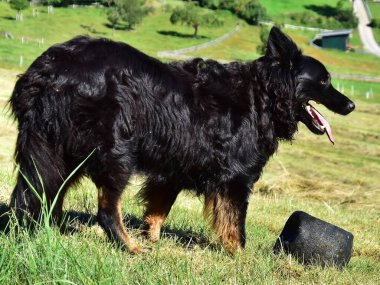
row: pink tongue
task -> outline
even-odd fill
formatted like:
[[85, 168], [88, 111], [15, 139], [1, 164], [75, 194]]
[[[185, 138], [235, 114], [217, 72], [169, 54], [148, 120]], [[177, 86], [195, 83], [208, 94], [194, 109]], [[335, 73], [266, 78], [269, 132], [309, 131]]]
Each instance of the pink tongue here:
[[336, 143], [335, 142], [333, 137], [331, 128], [329, 124], [325, 118], [315, 109], [310, 105], [310, 110], [314, 118], [314, 119], [318, 120], [319, 124], [325, 128], [325, 132], [326, 132], [329, 139], [332, 144]]

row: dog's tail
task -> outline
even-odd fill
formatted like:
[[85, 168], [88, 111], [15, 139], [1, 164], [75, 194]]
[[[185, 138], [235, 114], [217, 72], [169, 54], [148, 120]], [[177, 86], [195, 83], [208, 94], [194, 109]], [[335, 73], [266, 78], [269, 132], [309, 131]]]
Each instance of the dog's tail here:
[[17, 182], [11, 197], [10, 205], [15, 211], [16, 217], [21, 225], [25, 222], [24, 218], [30, 215], [32, 219], [36, 220], [41, 217], [42, 209], [42, 201], [47, 201], [45, 206], [50, 207], [53, 200], [57, 194], [59, 188], [66, 176], [65, 167], [62, 154], [62, 147], [55, 143], [60, 135], [57, 130], [57, 124], [62, 123], [57, 121], [59, 117], [55, 116], [58, 108], [59, 101], [52, 100], [52, 96], [45, 93], [49, 92], [47, 84], [39, 74], [27, 71], [27, 73], [21, 76], [18, 80], [9, 102], [13, 114], [18, 123], [18, 135], [15, 150], [15, 161], [18, 169]]

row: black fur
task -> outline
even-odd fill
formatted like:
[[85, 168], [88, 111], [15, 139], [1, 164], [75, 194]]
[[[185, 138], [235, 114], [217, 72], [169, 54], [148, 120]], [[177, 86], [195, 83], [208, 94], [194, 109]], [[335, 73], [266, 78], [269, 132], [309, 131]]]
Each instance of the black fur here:
[[[314, 132], [319, 133], [307, 117], [303, 108], [308, 101], [314, 99], [336, 112], [346, 114], [353, 110], [353, 103], [330, 86], [321, 86], [320, 81], [329, 77], [326, 69], [316, 60], [303, 55], [296, 45], [277, 28], [273, 28], [269, 36], [267, 54], [253, 62], [223, 64], [210, 60], [196, 59], [184, 62], [162, 63], [123, 43], [118, 43], [105, 39], [78, 37], [64, 43], [53, 46], [41, 55], [18, 80], [10, 101], [14, 115], [18, 121], [18, 134], [15, 157], [21, 171], [36, 188], [39, 193], [45, 192], [49, 202], [56, 196], [58, 188], [79, 163], [95, 150], [93, 154], [71, 182], [83, 175], [89, 175], [100, 190], [106, 191], [108, 198], [100, 197], [99, 219], [106, 232], [120, 240], [120, 229], [113, 225], [117, 216], [113, 210], [132, 173], [143, 172], [147, 178], [147, 184], [140, 196], [144, 201], [149, 200], [149, 190], [155, 188], [173, 192], [173, 202], [180, 189], [193, 189], [199, 194], [205, 195], [213, 214], [213, 223], [225, 243], [232, 243], [234, 247], [245, 246], [244, 224], [247, 202], [253, 183], [257, 181], [265, 164], [277, 148], [279, 140], [291, 140], [297, 130], [297, 123], [301, 120]], [[40, 203], [20, 174], [10, 202], [22, 222], [25, 210], [37, 218], [40, 213]], [[55, 215], [60, 216], [65, 188], [55, 209]], [[44, 181], [43, 191], [36, 173], [37, 168]], [[219, 201], [224, 208], [224, 212], [217, 208]], [[227, 238], [236, 230], [236, 237]]]

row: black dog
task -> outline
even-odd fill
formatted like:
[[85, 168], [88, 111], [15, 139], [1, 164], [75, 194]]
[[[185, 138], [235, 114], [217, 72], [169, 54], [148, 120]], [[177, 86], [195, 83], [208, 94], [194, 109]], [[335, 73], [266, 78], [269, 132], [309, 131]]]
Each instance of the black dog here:
[[[138, 252], [142, 249], [130, 239], [122, 223], [120, 204], [120, 197], [132, 173], [140, 172], [146, 174], [146, 182], [139, 195], [146, 206], [145, 218], [147, 236], [152, 240], [159, 239], [160, 229], [181, 189], [192, 189], [205, 197], [205, 212], [228, 251], [232, 252], [244, 247], [246, 210], [252, 186], [259, 178], [265, 164], [277, 148], [279, 140], [292, 140], [300, 120], [312, 131], [317, 134], [327, 133], [333, 143], [331, 130], [327, 122], [308, 102], [313, 100], [340, 114], [346, 115], [354, 109], [354, 104], [331, 86], [329, 73], [319, 61], [303, 55], [294, 43], [277, 28], [272, 28], [269, 37], [266, 55], [252, 62], [223, 64], [210, 60], [195, 59], [187, 62], [162, 63], [125, 44], [102, 39], [78, 37], [65, 43], [53, 46], [43, 53], [17, 81], [10, 103], [19, 126], [15, 157], [21, 172], [11, 198], [12, 205], [21, 224], [26, 213], [36, 220], [41, 215], [41, 204], [30, 187], [30, 182], [39, 194], [45, 193], [49, 206], [57, 195], [61, 184], [69, 175], [89, 154], [93, 153], [76, 175], [72, 177], [60, 193], [53, 212], [58, 219], [61, 215], [63, 199], [68, 186], [83, 175], [88, 175], [99, 189], [98, 221], [109, 237], [128, 247], [131, 252]], [[42, 176], [42, 187], [38, 175]]]

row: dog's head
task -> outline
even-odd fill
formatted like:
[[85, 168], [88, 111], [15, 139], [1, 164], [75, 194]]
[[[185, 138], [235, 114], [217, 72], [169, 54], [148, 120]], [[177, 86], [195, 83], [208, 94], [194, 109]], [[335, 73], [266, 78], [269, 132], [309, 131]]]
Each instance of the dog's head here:
[[288, 69], [293, 76], [295, 95], [295, 103], [294, 107], [296, 120], [303, 122], [313, 133], [320, 135], [326, 133], [333, 144], [334, 142], [330, 126], [326, 119], [311, 105], [322, 104], [330, 110], [341, 115], [346, 115], [353, 111], [355, 107], [354, 103], [334, 88], [331, 83], [331, 78], [329, 73], [321, 62], [311, 57], [303, 55], [294, 42], [277, 28], [273, 27], [270, 32], [268, 40], [266, 56], [272, 58], [284, 69]]

